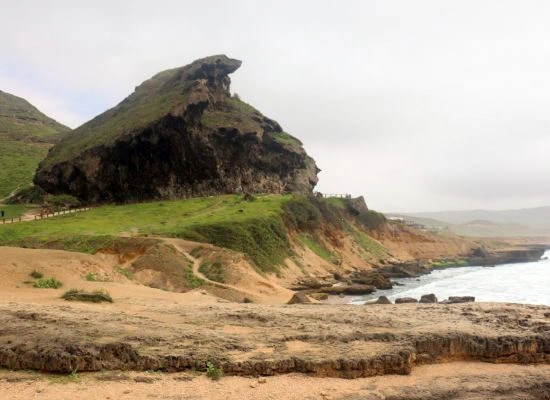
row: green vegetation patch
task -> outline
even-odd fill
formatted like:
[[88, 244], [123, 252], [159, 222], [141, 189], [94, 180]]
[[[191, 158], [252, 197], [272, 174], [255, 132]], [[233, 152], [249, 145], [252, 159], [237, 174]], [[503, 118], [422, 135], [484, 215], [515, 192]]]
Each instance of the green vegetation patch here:
[[[12, 218], [17, 218], [21, 217], [30, 210], [34, 208], [35, 207], [21, 204], [0, 204], [0, 210], [4, 210], [4, 217], [7, 221], [8, 220]], [[1, 224], [1, 219], [0, 222]]]
[[302, 143], [302, 142], [293, 136], [284, 131], [282, 132], [270, 132], [269, 135], [278, 143], [284, 146], [287, 146], [293, 148], [301, 148], [303, 144]]
[[63, 294], [61, 297], [66, 300], [71, 301], [78, 301], [98, 303], [103, 302], [108, 302], [112, 304], [113, 300], [109, 293], [105, 290], [98, 290], [91, 292], [87, 292], [82, 290], [76, 289], [71, 289]]
[[184, 277], [185, 281], [189, 287], [193, 288], [197, 288], [203, 285], [205, 282], [204, 280], [194, 274], [193, 271], [192, 266], [188, 265], [190, 266], [185, 267], [184, 270]]
[[323, 259], [328, 262], [332, 262], [337, 259], [336, 255], [328, 249], [326, 247], [318, 238], [313, 235], [309, 234], [302, 234], [298, 236], [301, 243], [302, 243], [315, 253], [317, 255]]
[[62, 283], [58, 280], [55, 278], [50, 278], [46, 279], [44, 278], [40, 278], [35, 281], [33, 286], [36, 288], [43, 288], [41, 289], [48, 288], [57, 289], [61, 287]]
[[209, 279], [216, 282], [225, 283], [224, 275], [223, 266], [219, 258], [217, 261], [211, 262], [206, 261], [202, 263], [199, 268], [199, 272], [200, 272]]
[[349, 224], [346, 225], [346, 230], [355, 240], [363, 250], [377, 260], [387, 257], [389, 251], [379, 243], [375, 240], [359, 229]]
[[211, 362], [207, 362], [206, 369], [206, 376], [211, 379], [215, 381], [220, 379], [223, 375], [223, 372], [221, 368], [217, 367]]
[[43, 274], [41, 272], [34, 270], [30, 273], [30, 276], [34, 279], [38, 279], [43, 278]]
[[29, 186], [32, 182], [33, 177], [39, 163], [46, 155], [48, 151], [49, 145], [28, 143], [14, 140], [6, 139], [0, 136], [0, 199], [5, 198], [18, 189]]

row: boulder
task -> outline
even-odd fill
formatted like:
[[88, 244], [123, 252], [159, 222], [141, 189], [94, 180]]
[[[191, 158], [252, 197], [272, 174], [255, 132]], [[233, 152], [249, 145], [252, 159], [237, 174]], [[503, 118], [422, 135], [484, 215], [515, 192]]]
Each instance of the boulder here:
[[371, 294], [376, 290], [374, 286], [368, 285], [353, 284], [351, 285], [343, 285], [321, 288], [320, 292], [329, 294], [334, 295], [360, 295]]
[[366, 213], [369, 211], [367, 205], [363, 196], [362, 196], [355, 198], [347, 199], [347, 206], [349, 211], [354, 215], [358, 215]]
[[374, 270], [368, 271], [361, 271], [353, 273], [350, 277], [351, 282], [356, 284], [369, 285], [374, 286], [378, 289], [385, 290], [391, 289], [393, 285], [390, 279], [386, 277], [379, 272]]
[[375, 303], [376, 304], [392, 304], [392, 302], [387, 298], [389, 297], [384, 296], [380, 296]]
[[309, 295], [312, 298], [319, 301], [326, 300], [328, 299], [328, 294], [326, 293], [313, 293]]
[[435, 294], [431, 293], [433, 294], [426, 294], [421, 296], [420, 303], [437, 303], [438, 301], [438, 300]]
[[417, 299], [409, 297], [404, 297], [402, 298], [398, 298], [395, 300], [395, 304], [410, 303], [417, 303], [418, 301]]
[[473, 296], [450, 296], [446, 302], [448, 304], [462, 303], [471, 302], [475, 302], [475, 297]]
[[311, 304], [312, 302], [311, 300], [305, 293], [301, 292], [296, 292], [292, 297], [287, 304]]

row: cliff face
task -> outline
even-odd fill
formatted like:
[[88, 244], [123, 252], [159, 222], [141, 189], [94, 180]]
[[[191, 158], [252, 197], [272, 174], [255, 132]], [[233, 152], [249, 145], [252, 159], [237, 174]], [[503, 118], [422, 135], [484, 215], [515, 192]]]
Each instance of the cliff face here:
[[229, 92], [230, 82], [228, 75], [240, 67], [241, 62], [222, 55], [198, 60], [187, 66], [160, 73], [136, 88], [135, 92], [115, 107], [78, 128], [52, 149], [36, 173], [35, 182], [49, 193], [69, 193], [87, 202], [121, 202], [157, 198], [173, 198], [238, 192], [242, 191], [276, 193], [288, 192], [311, 193], [317, 181], [317, 168], [313, 159], [306, 154], [300, 141], [283, 131], [278, 123], [268, 118]]

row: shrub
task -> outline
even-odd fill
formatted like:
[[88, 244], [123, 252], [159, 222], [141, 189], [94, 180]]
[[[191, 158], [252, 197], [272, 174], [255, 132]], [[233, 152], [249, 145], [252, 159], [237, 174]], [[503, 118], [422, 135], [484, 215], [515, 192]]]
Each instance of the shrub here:
[[94, 273], [90, 272], [86, 275], [85, 279], [88, 281], [94, 281], [94, 282], [98, 280], [97, 276]]
[[300, 230], [311, 230], [320, 226], [321, 222], [321, 214], [318, 208], [313, 205], [307, 198], [300, 197], [296, 197], [284, 203], [283, 208], [285, 220], [290, 227]]
[[208, 262], [204, 262], [200, 264], [199, 270], [204, 276], [213, 281], [223, 283], [225, 282], [223, 270], [223, 266], [219, 260], [212, 263]]
[[222, 377], [223, 373], [222, 369], [221, 369], [217, 367], [211, 362], [207, 362], [206, 375], [206, 376], [215, 381], [220, 379]]
[[61, 288], [62, 284], [61, 282], [54, 278], [44, 279], [45, 278], [40, 278], [34, 283], [34, 287], [37, 288], [51, 288], [56, 289]]
[[196, 288], [202, 286], [205, 282], [204, 280], [194, 274], [193, 271], [192, 266], [186, 266], [184, 270], [184, 278], [187, 284], [188, 285], [192, 288]]
[[386, 217], [381, 213], [379, 213], [373, 210], [370, 210], [367, 212], [356, 217], [361, 224], [369, 229], [376, 229], [386, 223]]
[[43, 274], [41, 272], [34, 270], [30, 273], [31, 278], [38, 279], [43, 278]]
[[71, 289], [63, 294], [61, 297], [66, 300], [71, 301], [81, 301], [98, 303], [103, 302], [111, 302], [112, 304], [113, 300], [109, 293], [105, 290], [97, 290], [93, 292], [87, 292], [82, 290], [76, 289]]
[[80, 205], [80, 201], [73, 196], [67, 194], [53, 195], [49, 194], [44, 197], [44, 202], [56, 208], [67, 207], [76, 207]]

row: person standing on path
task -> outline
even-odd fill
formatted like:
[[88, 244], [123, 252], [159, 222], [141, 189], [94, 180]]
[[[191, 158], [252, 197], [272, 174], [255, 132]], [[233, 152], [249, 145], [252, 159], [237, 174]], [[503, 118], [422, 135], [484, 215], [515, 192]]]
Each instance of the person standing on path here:
[[1, 210], [1, 217], [3, 218], [5, 214], [4, 210]]

